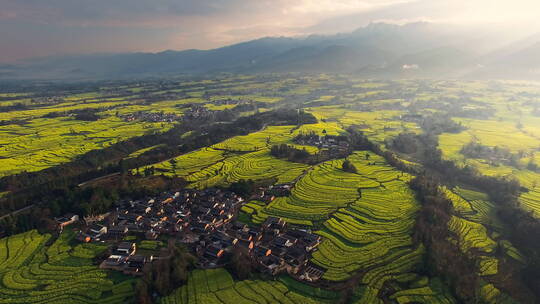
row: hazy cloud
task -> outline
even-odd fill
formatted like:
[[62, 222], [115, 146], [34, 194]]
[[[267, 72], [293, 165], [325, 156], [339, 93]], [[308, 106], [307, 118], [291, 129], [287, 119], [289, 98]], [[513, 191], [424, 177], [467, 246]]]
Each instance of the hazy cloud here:
[[0, 0], [0, 61], [8, 61], [27, 57], [71, 53], [138, 51], [158, 51], [168, 49], [211, 48], [264, 36], [289, 36], [349, 31], [374, 21], [401, 23], [419, 20], [460, 24], [482, 25], [492, 24], [520, 26], [532, 31], [538, 28], [537, 13], [540, 6], [537, 0], [320, 0], [77, 0]]

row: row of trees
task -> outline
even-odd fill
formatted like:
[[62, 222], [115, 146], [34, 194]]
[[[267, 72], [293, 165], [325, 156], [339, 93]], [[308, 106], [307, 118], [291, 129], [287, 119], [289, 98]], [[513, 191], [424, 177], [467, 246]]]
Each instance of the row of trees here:
[[304, 149], [298, 149], [293, 146], [285, 144], [278, 145], [274, 145], [271, 147], [270, 154], [277, 158], [284, 158], [290, 161], [302, 163], [306, 162], [311, 155]]

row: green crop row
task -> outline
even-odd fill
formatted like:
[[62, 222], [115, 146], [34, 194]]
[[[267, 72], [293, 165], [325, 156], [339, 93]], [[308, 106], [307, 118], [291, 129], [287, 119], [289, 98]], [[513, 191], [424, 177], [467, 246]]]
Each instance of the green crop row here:
[[249, 280], [235, 282], [227, 271], [223, 269], [213, 269], [211, 270], [195, 270], [190, 273], [187, 284], [174, 291], [167, 297], [163, 297], [160, 301], [161, 304], [176, 304], [199, 303], [203, 304], [212, 303], [224, 303], [229, 304], [247, 303], [245, 304], [259, 303], [263, 304], [268, 303], [299, 304], [308, 303], [329, 303], [328, 299], [320, 298], [313, 296], [306, 296], [290, 289], [283, 283], [276, 281], [271, 281]]

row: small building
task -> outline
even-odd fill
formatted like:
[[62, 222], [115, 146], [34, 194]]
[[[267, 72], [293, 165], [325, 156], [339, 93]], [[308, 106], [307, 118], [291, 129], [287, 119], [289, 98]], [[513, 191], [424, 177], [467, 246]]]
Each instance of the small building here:
[[124, 268], [124, 273], [134, 275], [143, 275], [143, 269], [145, 265], [148, 261], [148, 257], [141, 255], [134, 255], [127, 258], [127, 262]]
[[312, 263], [308, 263], [305, 270], [303, 276], [302, 274], [302, 278], [306, 280], [311, 282], [319, 280], [322, 277], [326, 271], [325, 269]]
[[307, 262], [307, 257], [308, 253], [303, 246], [297, 244], [287, 249], [285, 256], [285, 263], [286, 261], [288, 271], [293, 274], [297, 274], [300, 270]]
[[151, 229], [152, 230], [148, 230], [145, 234], [145, 238], [149, 240], [156, 240], [158, 238], [159, 234], [155, 231]]
[[238, 239], [231, 237], [228, 235], [222, 232], [218, 232], [213, 234], [209, 237], [209, 241], [217, 247], [223, 248], [227, 248], [237, 243]]
[[55, 220], [57, 224], [60, 229], [63, 229], [63, 227], [70, 225], [78, 221], [79, 220], [79, 216], [75, 214], [67, 214], [63, 216], [55, 218]]
[[286, 225], [286, 223], [283, 219], [275, 217], [268, 217], [262, 225], [263, 230], [270, 232], [271, 231], [278, 233], [281, 231], [283, 231]]
[[109, 228], [107, 233], [110, 239], [121, 239], [125, 237], [129, 231], [127, 226], [123, 225], [118, 225], [120, 226], [113, 226]]
[[258, 259], [263, 257], [268, 256], [272, 253], [272, 250], [268, 248], [262, 246], [258, 246], [254, 248], [253, 252], [253, 256]]
[[286, 248], [284, 247], [279, 247], [274, 245], [270, 245], [269, 249], [271, 250], [271, 254], [277, 257], [283, 258], [286, 253]]
[[282, 260], [279, 258], [273, 255], [269, 255], [264, 257], [260, 259], [259, 266], [260, 264], [259, 268], [261, 272], [269, 274], [273, 276], [277, 275], [281, 271], [283, 264]]
[[101, 264], [101, 268], [115, 268], [120, 267], [125, 263], [126, 259], [126, 257], [121, 255], [111, 255]]
[[108, 232], [107, 227], [103, 225], [95, 223], [90, 226], [86, 234], [90, 239], [89, 242], [90, 240], [94, 241], [98, 240], [104, 235]]
[[239, 238], [235, 244], [235, 246], [236, 246], [248, 249], [250, 252], [254, 247], [254, 242], [250, 240], [240, 239]]
[[204, 233], [208, 232], [211, 228], [210, 224], [206, 223], [199, 222], [195, 222], [190, 225], [190, 230], [195, 233]]
[[136, 251], [136, 244], [132, 242], [122, 242], [120, 243], [119, 243], [115, 251], [117, 254], [127, 256], [134, 255]]
[[203, 254], [205, 258], [216, 261], [220, 259], [223, 255], [224, 254], [224, 250], [221, 248], [216, 246], [210, 245], [205, 249], [204, 254]]
[[291, 240], [285, 237], [279, 236], [272, 241], [272, 243], [273, 245], [279, 247], [290, 247], [297, 243], [296, 239], [292, 240]]

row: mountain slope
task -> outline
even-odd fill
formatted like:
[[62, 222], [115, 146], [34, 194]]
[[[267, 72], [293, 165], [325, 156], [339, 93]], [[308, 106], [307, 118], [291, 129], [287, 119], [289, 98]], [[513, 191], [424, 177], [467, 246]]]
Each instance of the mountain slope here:
[[[475, 68], [481, 58], [470, 42], [473, 37], [462, 30], [428, 23], [414, 23], [401, 26], [381, 23], [374, 23], [350, 33], [326, 36], [314, 35], [303, 38], [264, 38], [211, 50], [168, 51], [157, 53], [140, 53], [106, 54], [52, 57], [29, 60], [18, 65], [0, 70], [0, 79], [46, 78], [51, 79], [125, 78], [184, 74], [196, 74], [222, 72], [248, 73], [253, 72], [317, 72], [340, 73], [359, 73], [368, 77], [433, 77], [458, 76]], [[536, 56], [533, 49], [523, 55]], [[406, 70], [402, 67], [413, 67]]]

